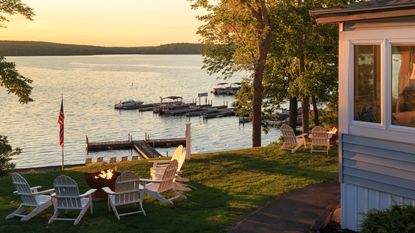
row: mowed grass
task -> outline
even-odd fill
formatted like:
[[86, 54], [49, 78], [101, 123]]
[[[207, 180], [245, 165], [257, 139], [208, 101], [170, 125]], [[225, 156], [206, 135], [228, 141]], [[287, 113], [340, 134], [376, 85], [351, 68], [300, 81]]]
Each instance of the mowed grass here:
[[[5, 217], [19, 205], [20, 201], [18, 197], [13, 195], [14, 188], [11, 183], [10, 177], [0, 177], [0, 232], [97, 232], [101, 233], [110, 232], [215, 232], [225, 232], [233, 225], [244, 218], [251, 212], [280, 195], [291, 190], [302, 188], [308, 185], [325, 181], [337, 179], [338, 166], [337, 161], [337, 150], [333, 148], [329, 155], [318, 153], [310, 154], [308, 149], [293, 154], [279, 151], [277, 145], [259, 148], [194, 155], [190, 161], [186, 161], [184, 168], [184, 177], [192, 179], [189, 184], [193, 191], [186, 194], [187, 200], [175, 200], [175, 206], [167, 206], [146, 196], [144, 204], [147, 216], [137, 215], [127, 216], [118, 221], [112, 212], [108, 212], [105, 199], [94, 201], [94, 215], [87, 213], [78, 226], [73, 226], [72, 222], [66, 222], [57, 221], [49, 225], [47, 223], [53, 212], [53, 207], [27, 222], [20, 222], [17, 217], [6, 221]], [[81, 193], [88, 189], [84, 179], [84, 172], [94, 172], [110, 165], [95, 165], [74, 168], [63, 172], [54, 172], [31, 174], [24, 175], [31, 186], [41, 185], [45, 188], [51, 188], [54, 178], [62, 174], [68, 175], [78, 182]], [[140, 177], [149, 178], [150, 163], [145, 161], [118, 162], [117, 167], [119, 171], [129, 170], [137, 173]]]

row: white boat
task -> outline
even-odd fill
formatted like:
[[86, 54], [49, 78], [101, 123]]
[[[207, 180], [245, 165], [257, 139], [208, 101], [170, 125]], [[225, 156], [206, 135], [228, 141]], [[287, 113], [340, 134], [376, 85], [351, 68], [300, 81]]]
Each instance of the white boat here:
[[120, 101], [120, 103], [115, 104], [114, 108], [117, 109], [136, 109], [140, 107], [144, 102], [143, 101], [135, 100], [128, 100], [126, 101]]
[[239, 91], [241, 87], [241, 83], [230, 83], [232, 84], [224, 83], [219, 83], [218, 82], [217, 87], [213, 88], [214, 89], [210, 92], [213, 93], [215, 95], [234, 95]]

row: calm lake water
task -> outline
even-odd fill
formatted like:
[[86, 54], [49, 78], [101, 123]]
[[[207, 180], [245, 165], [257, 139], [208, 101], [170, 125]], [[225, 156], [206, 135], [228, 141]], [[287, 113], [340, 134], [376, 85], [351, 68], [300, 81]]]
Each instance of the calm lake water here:
[[[251, 143], [251, 124], [240, 125], [236, 116], [205, 121], [198, 117], [191, 118], [181, 117], [162, 117], [149, 112], [140, 113], [136, 110], [120, 111], [114, 109], [113, 105], [121, 100], [138, 99], [148, 102], [158, 102], [160, 96], [177, 95], [183, 96], [185, 101], [190, 101], [201, 92], [209, 92], [220, 80], [208, 75], [201, 69], [202, 57], [197, 55], [107, 55], [105, 56], [20, 57], [9, 57], [8, 60], [16, 62], [19, 72], [32, 79], [34, 88], [32, 96], [36, 101], [22, 106], [14, 95], [8, 95], [4, 88], [0, 88], [0, 98], [2, 107], [0, 111], [0, 135], [7, 135], [12, 146], [22, 148], [23, 152], [14, 158], [18, 168], [56, 165], [60, 165], [60, 148], [58, 144], [58, 117], [62, 92], [64, 99], [65, 123], [65, 164], [82, 163], [88, 155], [94, 159], [98, 156], [111, 157], [135, 154], [135, 151], [111, 151], [85, 154], [85, 135], [92, 141], [119, 140], [127, 139], [129, 133], [136, 139], [143, 139], [146, 132], [153, 138], [184, 137], [186, 121], [192, 122], [192, 152], [209, 152], [249, 147]], [[263, 134], [263, 146], [278, 139], [280, 131], [273, 129], [267, 134]], [[209, 97], [215, 106], [228, 102], [230, 106], [234, 97], [216, 97], [209, 93]], [[160, 149], [162, 155], [172, 150]], [[230, 81], [238, 81], [239, 76]]]

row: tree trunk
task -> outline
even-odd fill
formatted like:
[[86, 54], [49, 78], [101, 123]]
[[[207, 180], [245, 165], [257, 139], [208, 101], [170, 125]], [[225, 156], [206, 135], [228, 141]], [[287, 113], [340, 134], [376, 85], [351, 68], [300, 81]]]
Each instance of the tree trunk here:
[[319, 111], [317, 105], [317, 101], [315, 96], [312, 96], [312, 101], [314, 116], [314, 126], [318, 126], [320, 124], [319, 121]]
[[291, 97], [290, 95], [289, 100], [289, 125], [295, 130], [297, 125], [298, 107], [298, 101], [296, 97]]
[[[271, 44], [271, 24], [270, 19], [265, 1], [263, 0], [261, 1], [257, 1], [257, 8], [253, 7], [250, 7], [252, 15], [256, 18], [257, 40], [257, 48], [259, 55], [258, 59], [256, 59], [254, 71], [253, 89], [253, 119], [252, 142], [252, 147], [261, 147], [261, 127], [263, 89], [262, 81], [268, 52]], [[241, 3], [246, 4], [242, 0]]]
[[252, 139], [252, 143], [253, 147], [260, 147], [261, 145], [261, 134], [262, 126], [261, 128], [262, 118], [262, 108], [263, 88], [262, 81], [264, 69], [264, 65], [258, 65], [258, 67], [255, 72], [254, 76], [253, 85], [254, 90], [253, 97], [253, 121]]
[[303, 133], [308, 133], [309, 129], [309, 99], [308, 97], [304, 97], [302, 101], [302, 129]]
[[[303, 133], [308, 133], [309, 129], [309, 98], [308, 96], [304, 96], [302, 100], [302, 129]], [[298, 58], [299, 60], [298, 65], [299, 71], [299, 75], [302, 76], [305, 72], [305, 59], [304, 55], [303, 55]], [[303, 34], [303, 38], [304, 40], [304, 36]]]

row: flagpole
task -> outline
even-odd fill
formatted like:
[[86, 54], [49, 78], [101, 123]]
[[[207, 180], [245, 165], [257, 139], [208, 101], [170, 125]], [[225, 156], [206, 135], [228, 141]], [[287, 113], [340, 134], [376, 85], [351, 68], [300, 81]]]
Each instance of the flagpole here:
[[61, 152], [62, 166], [62, 172], [64, 169], [64, 147], [61, 147]]
[[63, 95], [62, 93], [61, 106], [58, 121], [59, 127], [60, 125], [59, 136], [59, 144], [61, 148], [61, 157], [62, 163], [61, 168], [63, 172], [64, 168], [64, 118], [63, 101]]

